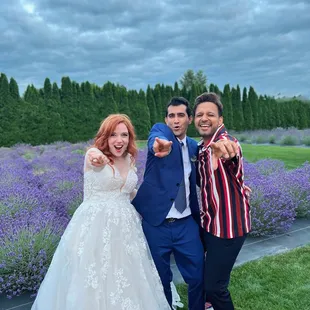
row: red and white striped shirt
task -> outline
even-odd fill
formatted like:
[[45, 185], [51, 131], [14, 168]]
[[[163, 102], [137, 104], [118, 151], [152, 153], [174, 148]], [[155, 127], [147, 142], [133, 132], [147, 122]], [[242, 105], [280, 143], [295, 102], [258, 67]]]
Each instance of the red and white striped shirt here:
[[[205, 145], [202, 140], [198, 144], [199, 148], [198, 163], [198, 175], [200, 178], [200, 186], [202, 207], [201, 210], [201, 225], [206, 231], [218, 237], [229, 239], [242, 236], [251, 230], [250, 208], [244, 185], [244, 177], [242, 151], [238, 140], [228, 134], [223, 124], [217, 130], [210, 141]], [[239, 148], [239, 153], [235, 158], [227, 160], [223, 159], [218, 159], [218, 168], [213, 171], [212, 164], [212, 151], [210, 144], [219, 140], [225, 140], [227, 139], [232, 140], [236, 142]]]

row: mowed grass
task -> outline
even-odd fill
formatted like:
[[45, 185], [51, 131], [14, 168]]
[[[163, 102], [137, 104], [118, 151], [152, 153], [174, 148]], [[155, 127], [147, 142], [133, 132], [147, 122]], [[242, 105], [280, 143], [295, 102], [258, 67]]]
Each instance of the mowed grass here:
[[[269, 256], [259, 260], [247, 263], [233, 269], [230, 286], [229, 288], [235, 305], [235, 310], [290, 310], [294, 309], [306, 310], [310, 310], [310, 300], [309, 296], [310, 288], [310, 245], [304, 247], [295, 249], [286, 253], [274, 256]], [[187, 310], [187, 291], [185, 283], [177, 286], [182, 301], [186, 305], [182, 310]]]
[[[310, 148], [300, 147], [283, 146], [265, 145], [241, 144], [243, 152], [243, 155], [246, 160], [250, 162], [256, 162], [256, 161], [268, 158], [273, 159], [280, 160], [284, 162], [285, 166], [289, 169], [293, 169], [298, 167], [305, 163], [306, 161], [310, 161]], [[140, 140], [136, 143], [140, 149], [146, 147], [146, 141]]]
[[147, 145], [147, 140], [137, 140], [136, 143], [137, 143], [137, 147], [140, 148], [145, 148]]
[[282, 160], [285, 164], [286, 168], [291, 169], [297, 168], [303, 164], [307, 161], [310, 161], [310, 148], [300, 147], [282, 146], [266, 145], [262, 145], [242, 144], [243, 155], [246, 160], [250, 162], [255, 162], [259, 160], [268, 158], [273, 159]]

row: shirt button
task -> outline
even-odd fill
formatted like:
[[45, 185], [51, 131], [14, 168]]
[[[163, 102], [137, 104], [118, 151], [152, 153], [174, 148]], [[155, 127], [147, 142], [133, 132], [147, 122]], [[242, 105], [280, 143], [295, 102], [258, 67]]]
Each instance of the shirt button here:
[[172, 198], [169, 200], [172, 202], [175, 200]]
[[180, 184], [181, 183], [176, 183], [176, 187], [177, 185], [179, 188]]

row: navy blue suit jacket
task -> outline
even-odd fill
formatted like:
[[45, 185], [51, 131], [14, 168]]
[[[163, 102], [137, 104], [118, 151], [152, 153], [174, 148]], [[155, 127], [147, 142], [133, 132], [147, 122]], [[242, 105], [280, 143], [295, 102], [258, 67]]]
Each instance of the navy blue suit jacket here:
[[[165, 219], [172, 206], [178, 192], [179, 185], [184, 177], [182, 154], [180, 144], [169, 127], [164, 124], [158, 123], [153, 126], [150, 133], [148, 141], [148, 150], [147, 159], [144, 176], [144, 180], [138, 190], [137, 194], [132, 203], [145, 221], [154, 226], [160, 225]], [[187, 144], [192, 171], [190, 177], [190, 205], [192, 216], [200, 226], [200, 220], [199, 207], [197, 199], [196, 184], [196, 173], [195, 162], [197, 154], [197, 141], [187, 137]], [[156, 157], [152, 148], [156, 137], [162, 138], [173, 142], [171, 153], [167, 156], [163, 158]]]

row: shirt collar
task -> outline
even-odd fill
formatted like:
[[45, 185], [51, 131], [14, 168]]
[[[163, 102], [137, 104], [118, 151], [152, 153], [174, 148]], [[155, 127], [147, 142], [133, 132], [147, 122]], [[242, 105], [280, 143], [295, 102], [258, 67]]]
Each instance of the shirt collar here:
[[183, 142], [183, 144], [186, 148], [187, 144], [186, 142], [187, 138], [186, 135], [182, 140], [178, 138], [177, 139], [180, 143]]
[[213, 135], [209, 142], [205, 146], [203, 139], [202, 139], [198, 142], [198, 146], [202, 148], [203, 151], [207, 149], [210, 145], [212, 142], [216, 142], [221, 134], [225, 133], [226, 131], [226, 129], [223, 123], [221, 126], [219, 126], [217, 130]]

